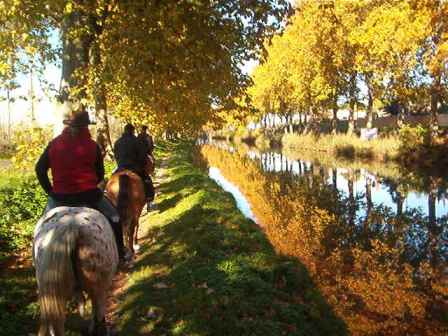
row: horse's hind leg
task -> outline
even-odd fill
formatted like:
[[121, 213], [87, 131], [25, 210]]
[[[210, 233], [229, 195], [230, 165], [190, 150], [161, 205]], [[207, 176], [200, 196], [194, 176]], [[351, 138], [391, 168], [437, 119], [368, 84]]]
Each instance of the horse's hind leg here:
[[85, 317], [85, 305], [86, 303], [84, 295], [82, 291], [83, 290], [77, 290], [75, 293], [75, 299], [77, 303], [80, 316], [83, 318]]
[[[104, 336], [108, 335], [105, 321], [106, 305], [106, 291], [102, 290], [103, 289], [98, 289], [92, 297], [92, 315], [91, 336]], [[97, 284], [100, 286], [103, 284]]]
[[127, 238], [128, 238], [128, 245], [133, 255], [135, 254], [134, 245], [134, 238], [136, 226], [138, 222], [139, 221], [134, 218], [133, 218], [129, 228], [129, 234]]
[[138, 247], [139, 247], [138, 242], [138, 234], [139, 224], [139, 220], [137, 220], [135, 225], [134, 232], [135, 230], [134, 235], [134, 245]]
[[41, 320], [41, 322], [40, 327], [38, 332], [38, 336], [64, 336], [64, 325], [65, 319], [63, 320]]

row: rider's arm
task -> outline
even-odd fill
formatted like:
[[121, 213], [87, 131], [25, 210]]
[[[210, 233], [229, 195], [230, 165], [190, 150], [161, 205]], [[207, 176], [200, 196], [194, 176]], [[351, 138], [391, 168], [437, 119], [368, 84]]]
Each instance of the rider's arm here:
[[47, 146], [47, 147], [37, 162], [35, 167], [35, 171], [39, 182], [41, 186], [47, 194], [50, 194], [52, 190], [52, 186], [49, 179], [48, 174], [48, 169], [50, 168], [49, 161], [49, 146]]
[[98, 179], [98, 183], [104, 180], [105, 171], [104, 164], [104, 160], [102, 155], [100, 146], [97, 143], [97, 152], [95, 164], [95, 168]]

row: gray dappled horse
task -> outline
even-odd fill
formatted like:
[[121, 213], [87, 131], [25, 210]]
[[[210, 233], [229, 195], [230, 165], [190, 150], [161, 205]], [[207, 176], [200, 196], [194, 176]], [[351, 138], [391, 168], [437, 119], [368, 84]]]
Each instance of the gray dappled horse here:
[[92, 303], [92, 321], [89, 331], [92, 335], [106, 335], [105, 316], [106, 298], [118, 265], [118, 253], [112, 229], [106, 218], [98, 211], [84, 207], [58, 207], [49, 211], [39, 220], [35, 229], [33, 248], [33, 259], [35, 267], [39, 293], [40, 317], [40, 326], [38, 336], [63, 336], [67, 301], [73, 297], [83, 298], [82, 292], [86, 292]]

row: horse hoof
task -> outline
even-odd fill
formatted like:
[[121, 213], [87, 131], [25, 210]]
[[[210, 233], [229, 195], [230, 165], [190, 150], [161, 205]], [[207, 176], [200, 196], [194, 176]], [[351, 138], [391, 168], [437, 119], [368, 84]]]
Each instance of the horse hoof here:
[[134, 252], [130, 251], [126, 251], [125, 255], [124, 256], [124, 260], [126, 260], [128, 262], [133, 260], [134, 256]]

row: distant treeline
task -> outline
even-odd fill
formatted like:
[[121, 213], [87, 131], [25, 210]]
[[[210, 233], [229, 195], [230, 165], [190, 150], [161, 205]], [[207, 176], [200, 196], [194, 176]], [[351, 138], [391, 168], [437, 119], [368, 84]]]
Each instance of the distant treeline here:
[[295, 13], [290, 19], [283, 34], [277, 35], [267, 47], [267, 53], [262, 63], [255, 69], [252, 77], [254, 82], [250, 90], [252, 101], [258, 112], [259, 120], [266, 125], [268, 121], [266, 116], [274, 114], [282, 118], [287, 124], [291, 123], [293, 115], [300, 114], [300, 124], [311, 128], [315, 122], [331, 116], [330, 130], [336, 130], [338, 109], [348, 109], [348, 132], [352, 133], [355, 128], [355, 113], [359, 108], [366, 112], [365, 127], [372, 127], [374, 112], [381, 110], [398, 116], [399, 124], [410, 113], [426, 113], [430, 115], [429, 125], [435, 130], [438, 123], [437, 114], [447, 112], [448, 6], [447, 1], [427, 0], [382, 0], [378, 1], [360, 0], [307, 1], [298, 1]]

